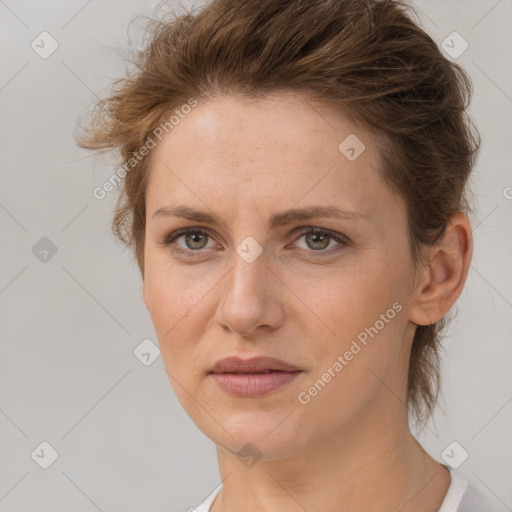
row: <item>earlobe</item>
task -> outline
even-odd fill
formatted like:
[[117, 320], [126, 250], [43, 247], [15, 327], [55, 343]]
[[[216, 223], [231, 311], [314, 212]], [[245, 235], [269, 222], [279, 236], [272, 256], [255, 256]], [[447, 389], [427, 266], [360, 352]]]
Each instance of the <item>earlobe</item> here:
[[410, 295], [410, 320], [417, 325], [429, 325], [437, 322], [448, 312], [461, 293], [465, 283], [472, 255], [472, 236], [470, 222], [463, 213], [457, 212], [449, 220], [442, 238], [428, 250], [430, 263], [421, 270], [421, 279]]

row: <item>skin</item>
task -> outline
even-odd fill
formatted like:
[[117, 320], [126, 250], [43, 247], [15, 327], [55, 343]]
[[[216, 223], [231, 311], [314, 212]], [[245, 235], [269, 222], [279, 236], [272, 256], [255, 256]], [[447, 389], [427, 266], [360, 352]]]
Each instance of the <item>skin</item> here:
[[[147, 208], [143, 297], [159, 339], [163, 361], [176, 396], [195, 424], [216, 444], [223, 489], [213, 504], [211, 511], [340, 511], [340, 504], [349, 511], [438, 511], [451, 481], [447, 470], [425, 452], [409, 431], [405, 404], [408, 363], [415, 326], [433, 323], [446, 314], [463, 289], [472, 253], [471, 226], [463, 213], [452, 216], [442, 241], [428, 249], [429, 265], [414, 267], [408, 247], [405, 204], [376, 173], [381, 162], [371, 134], [331, 107], [314, 103], [303, 93], [279, 93], [256, 102], [224, 95], [198, 105], [152, 151], [146, 202]], [[214, 362], [231, 354], [246, 358], [263, 355], [279, 358], [304, 370], [293, 382], [261, 398], [242, 398], [229, 395], [208, 375]], [[298, 394], [308, 390], [350, 347], [358, 334], [374, 324], [397, 302], [403, 307], [306, 405], [298, 402]], [[270, 215], [291, 208], [328, 205], [361, 212], [368, 220], [315, 219], [267, 229]], [[157, 208], [184, 205], [214, 214], [222, 221], [218, 225], [164, 216], [152, 217]], [[213, 236], [187, 242], [183, 235], [168, 246], [161, 243], [172, 232], [182, 227], [210, 228]], [[323, 244], [299, 230], [308, 227], [327, 229], [350, 239], [340, 252], [332, 252], [340, 243], [330, 238]], [[337, 147], [349, 134], [355, 134], [367, 148], [352, 162]], [[264, 250], [251, 264], [237, 254], [236, 248], [250, 235]], [[260, 457], [255, 464], [237, 455], [247, 442]], [[173, 246], [183, 249], [197, 258], [173, 253]]]

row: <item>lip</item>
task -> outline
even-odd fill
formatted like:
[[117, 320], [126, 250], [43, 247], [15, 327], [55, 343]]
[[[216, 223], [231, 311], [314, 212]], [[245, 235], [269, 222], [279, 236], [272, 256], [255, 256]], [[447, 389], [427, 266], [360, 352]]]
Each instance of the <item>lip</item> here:
[[212, 373], [218, 374], [223, 373], [262, 373], [266, 371], [277, 371], [290, 372], [299, 371], [300, 369], [279, 359], [263, 356], [247, 359], [243, 359], [235, 356], [231, 356], [220, 360], [215, 363], [212, 369]]
[[240, 397], [253, 397], [262, 396], [277, 390], [293, 381], [303, 371], [295, 366], [278, 359], [269, 357], [257, 357], [245, 360], [238, 357], [229, 357], [220, 360], [214, 365], [210, 375], [223, 390], [232, 395]]

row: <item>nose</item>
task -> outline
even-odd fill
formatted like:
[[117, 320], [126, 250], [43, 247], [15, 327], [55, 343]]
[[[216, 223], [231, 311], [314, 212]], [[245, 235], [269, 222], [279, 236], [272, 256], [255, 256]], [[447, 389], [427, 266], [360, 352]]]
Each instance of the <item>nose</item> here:
[[219, 288], [220, 298], [216, 313], [216, 322], [225, 330], [244, 338], [254, 337], [258, 333], [277, 329], [284, 319], [284, 308], [281, 300], [282, 294], [279, 289], [280, 282], [275, 273], [269, 266], [268, 261], [263, 252], [252, 262], [247, 261], [234, 252], [232, 270], [228, 274]]

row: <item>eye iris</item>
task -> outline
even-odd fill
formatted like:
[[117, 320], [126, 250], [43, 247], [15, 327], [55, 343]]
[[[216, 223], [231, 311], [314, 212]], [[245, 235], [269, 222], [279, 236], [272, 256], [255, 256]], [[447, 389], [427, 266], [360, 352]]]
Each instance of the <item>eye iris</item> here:
[[[329, 244], [330, 237], [327, 235], [320, 234], [316, 233], [308, 233], [306, 236], [306, 240], [309, 246], [314, 249], [322, 249], [326, 248]], [[313, 245], [317, 243], [318, 238], [323, 239], [320, 243], [320, 247], [311, 247], [311, 244], [309, 243], [313, 238]]]
[[[189, 244], [189, 243], [192, 239], [192, 244], [193, 244], [197, 243], [197, 239], [201, 240], [201, 238], [203, 242], [206, 242], [207, 238], [208, 235], [200, 233], [194, 233], [192, 234], [186, 234], [185, 238], [185, 242], [186, 242], [188, 248], [193, 249], [202, 249], [207, 244], [205, 243], [199, 247], [193, 245], [192, 248]], [[200, 241], [199, 244], [201, 243]]]

